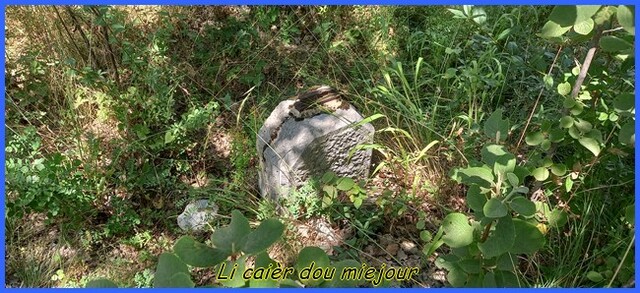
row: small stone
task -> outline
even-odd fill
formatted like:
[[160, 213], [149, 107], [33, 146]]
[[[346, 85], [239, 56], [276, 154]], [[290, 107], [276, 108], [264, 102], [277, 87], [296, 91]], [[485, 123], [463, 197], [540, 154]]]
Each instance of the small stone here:
[[386, 248], [386, 250], [389, 254], [394, 255], [396, 255], [399, 249], [399, 245], [394, 243], [393, 244], [389, 244]]
[[436, 270], [431, 276], [432, 279], [443, 282], [446, 282], [446, 272], [442, 270]]
[[214, 219], [217, 215], [218, 207], [214, 203], [210, 203], [209, 200], [202, 199], [190, 203], [186, 206], [185, 210], [179, 215], [177, 219], [178, 225], [182, 230], [187, 231], [199, 232], [204, 230], [209, 222]]
[[411, 254], [415, 254], [418, 252], [417, 245], [414, 243], [410, 241], [404, 240], [406, 241], [402, 241], [400, 245], [403, 251]]

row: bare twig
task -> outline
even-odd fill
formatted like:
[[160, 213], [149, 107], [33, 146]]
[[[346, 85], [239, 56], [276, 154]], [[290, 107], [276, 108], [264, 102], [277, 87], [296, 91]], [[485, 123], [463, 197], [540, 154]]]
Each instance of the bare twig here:
[[[526, 123], [521, 134], [515, 149], [514, 153], [518, 153], [518, 150], [529, 126], [532, 118], [536, 110], [542, 94], [544, 90], [544, 88], [542, 88], [539, 93], [530, 113]], [[547, 73], [547, 76], [551, 74], [556, 62], [559, 55], [562, 50], [562, 46], [561, 45], [558, 49], [553, 61]]]
[[[120, 80], [117, 63], [116, 64], [115, 56], [114, 52], [110, 43], [108, 32], [109, 27], [106, 25], [101, 28], [106, 44], [109, 54], [110, 60], [112, 64], [116, 81], [117, 85], [119, 86], [121, 85]], [[100, 12], [95, 7], [91, 7], [92, 12], [97, 16], [95, 17], [100, 17]]]
[[583, 63], [579, 74], [572, 90], [571, 97], [575, 99], [578, 95], [587, 73], [596, 51], [598, 46], [599, 40], [602, 34], [602, 31], [598, 30], [595, 35], [593, 40], [592, 47], [588, 50], [587, 54]]
[[74, 24], [74, 30], [79, 32], [81, 36], [85, 43], [85, 44], [89, 51], [89, 62], [91, 65], [92, 61], [96, 61], [95, 62], [98, 68], [103, 69], [105, 68], [101, 63], [94, 52], [90, 42], [81, 25], [76, 15], [73, 11], [70, 6], [66, 6], [65, 9], [72, 19]]
[[82, 52], [72, 35], [72, 34], [58, 10], [56, 6], [53, 6], [53, 10], [54, 10], [64, 29], [70, 41], [73, 45], [79, 55], [82, 57]]
[[616, 28], [610, 29], [602, 31], [602, 34], [610, 33], [613, 32], [625, 29], [622, 27], [618, 27]]

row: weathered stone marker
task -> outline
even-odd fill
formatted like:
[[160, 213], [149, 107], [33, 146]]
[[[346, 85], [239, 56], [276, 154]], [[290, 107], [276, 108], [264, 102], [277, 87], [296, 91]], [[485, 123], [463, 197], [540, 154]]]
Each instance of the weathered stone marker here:
[[257, 139], [257, 149], [260, 162], [259, 183], [262, 196], [277, 200], [288, 195], [296, 188], [306, 183], [310, 176], [321, 176], [328, 171], [333, 171], [339, 176], [354, 178], [363, 178], [368, 175], [371, 158], [371, 149], [352, 151], [355, 146], [373, 142], [374, 127], [368, 123], [356, 126], [363, 118], [354, 107], [344, 100], [337, 91], [327, 86], [322, 86], [299, 95], [297, 99], [282, 101], [269, 116], [259, 131]]

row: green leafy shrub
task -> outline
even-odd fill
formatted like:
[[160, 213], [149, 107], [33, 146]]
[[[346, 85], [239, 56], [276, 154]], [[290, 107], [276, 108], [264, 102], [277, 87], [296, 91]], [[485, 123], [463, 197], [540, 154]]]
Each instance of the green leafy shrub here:
[[484, 124], [484, 134], [491, 140], [481, 150], [482, 160], [467, 167], [454, 170], [453, 176], [455, 180], [468, 186], [466, 201], [467, 205], [473, 212], [473, 218], [460, 213], [450, 213], [443, 219], [442, 228], [443, 234], [440, 240], [451, 249], [451, 253], [440, 257], [436, 261], [436, 266], [448, 270], [447, 281], [455, 287], [522, 287], [523, 283], [517, 278], [518, 254], [531, 255], [542, 248], [547, 240], [537, 226], [541, 222], [535, 217], [537, 212], [536, 204], [526, 197], [530, 190], [523, 185], [530, 172], [524, 167], [517, 165], [515, 156], [499, 143], [505, 141], [509, 127], [508, 121], [502, 118], [502, 111], [498, 110], [493, 113]]
[[25, 214], [33, 211], [38, 212], [46, 212], [49, 219], [56, 217], [64, 217], [72, 219], [73, 223], [91, 214], [92, 193], [87, 189], [91, 187], [90, 181], [81, 173], [82, 162], [59, 153], [44, 154], [42, 148], [42, 140], [38, 135], [34, 127], [27, 127], [21, 132], [10, 135], [5, 149], [7, 158], [5, 166], [7, 198], [7, 216], [18, 218]]
[[[165, 252], [160, 255], [156, 271], [153, 277], [153, 288], [170, 287], [191, 288], [195, 286], [190, 274], [190, 267], [201, 268], [215, 268], [217, 278], [223, 286], [236, 288], [241, 287], [298, 287], [302, 285], [314, 287], [351, 287], [361, 284], [364, 280], [353, 277], [341, 279], [340, 275], [346, 267], [356, 269], [364, 266], [353, 260], [345, 260], [332, 263], [326, 253], [318, 247], [306, 247], [300, 251], [296, 262], [292, 268], [283, 268], [270, 258], [266, 250], [282, 237], [285, 227], [279, 220], [269, 219], [262, 221], [256, 229], [251, 229], [249, 222], [239, 211], [233, 211], [230, 224], [214, 231], [211, 237], [212, 247], [196, 240], [190, 236], [183, 236], [174, 245], [173, 252]], [[118, 287], [115, 283], [107, 279], [96, 279], [87, 283], [87, 288]], [[316, 271], [322, 271], [322, 277], [315, 278], [306, 275]], [[254, 268], [247, 268], [247, 259], [252, 256], [254, 260]], [[269, 275], [261, 275], [274, 269], [273, 273]], [[282, 273], [274, 273], [279, 267]], [[140, 275], [146, 281], [150, 278]], [[373, 277], [374, 284], [379, 285]]]

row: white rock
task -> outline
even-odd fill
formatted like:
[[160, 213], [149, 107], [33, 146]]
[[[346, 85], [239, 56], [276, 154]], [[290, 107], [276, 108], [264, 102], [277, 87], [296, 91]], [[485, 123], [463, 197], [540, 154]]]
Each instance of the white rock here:
[[259, 183], [262, 196], [276, 200], [289, 194], [296, 187], [304, 185], [310, 176], [321, 177], [326, 171], [334, 171], [338, 176], [354, 178], [364, 178], [368, 175], [371, 158], [371, 150], [358, 150], [350, 156], [350, 151], [358, 144], [372, 143], [374, 131], [373, 125], [367, 123], [354, 128], [356, 123], [362, 121], [362, 117], [351, 104], [348, 109], [338, 109], [333, 113], [324, 113], [298, 121], [289, 115], [289, 106], [295, 102], [291, 100], [285, 100], [278, 105], [267, 119], [258, 133], [257, 144], [257, 149], [260, 161]]
[[191, 231], [195, 232], [202, 231], [207, 227], [207, 223], [214, 219], [217, 214], [218, 208], [214, 203], [210, 203], [209, 200], [203, 199], [198, 200], [188, 204], [183, 212], [177, 218], [178, 225], [182, 230], [187, 231]]
[[418, 252], [417, 245], [414, 243], [410, 241], [404, 240], [406, 241], [402, 241], [400, 245], [401, 247], [405, 252], [414, 254]]

